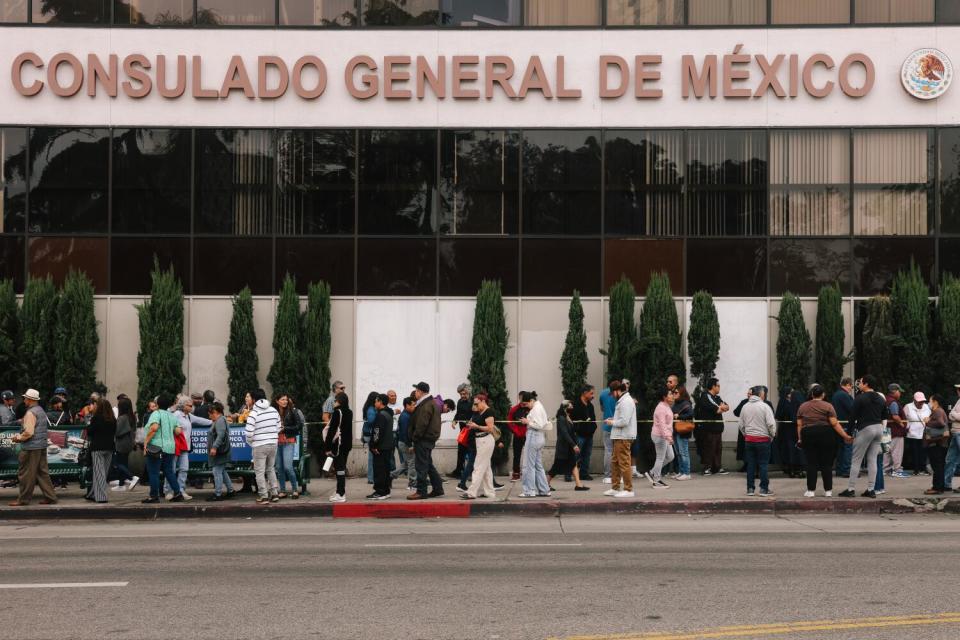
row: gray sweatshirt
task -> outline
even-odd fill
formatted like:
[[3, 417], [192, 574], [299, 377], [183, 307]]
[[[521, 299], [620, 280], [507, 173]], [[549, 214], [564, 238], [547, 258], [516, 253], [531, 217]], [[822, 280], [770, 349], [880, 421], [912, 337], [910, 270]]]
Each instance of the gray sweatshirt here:
[[777, 431], [777, 426], [772, 409], [757, 396], [750, 395], [748, 402], [741, 411], [739, 419], [739, 430], [746, 437], [750, 436], [757, 437], [775, 438]]

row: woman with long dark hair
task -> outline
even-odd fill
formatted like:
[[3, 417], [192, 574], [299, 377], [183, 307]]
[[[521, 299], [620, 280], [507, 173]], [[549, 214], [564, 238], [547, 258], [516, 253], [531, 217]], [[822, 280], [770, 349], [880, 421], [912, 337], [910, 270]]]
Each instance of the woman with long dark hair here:
[[[674, 446], [676, 453], [676, 460], [678, 472], [674, 479], [680, 481], [690, 480], [691, 462], [689, 445], [692, 432], [680, 433], [675, 431]], [[692, 422], [694, 415], [694, 407], [688, 392], [684, 386], [679, 386], [674, 391], [674, 398], [672, 409], [675, 421]]]
[[367, 478], [368, 484], [373, 484], [373, 454], [368, 445], [372, 436], [374, 421], [377, 413], [374, 404], [379, 394], [377, 391], [371, 391], [368, 396], [362, 408], [361, 413], [363, 419], [361, 440], [367, 448]]
[[108, 487], [107, 478], [114, 452], [117, 423], [112, 406], [105, 398], [99, 397], [95, 403], [95, 409], [91, 416], [87, 431], [93, 469], [92, 484], [85, 499], [99, 503], [106, 503], [108, 499]]
[[333, 464], [336, 474], [336, 492], [330, 496], [330, 502], [345, 502], [345, 476], [347, 459], [352, 448], [353, 437], [352, 432], [353, 414], [349, 406], [349, 400], [346, 393], [341, 392], [335, 396], [334, 409], [324, 435], [325, 448], [327, 456], [333, 458]]
[[281, 430], [278, 437], [278, 452], [276, 464], [276, 468], [280, 489], [278, 497], [282, 499], [287, 497], [285, 490], [285, 480], [289, 480], [291, 487], [290, 498], [297, 499], [300, 495], [294, 463], [294, 459], [298, 443], [297, 437], [302, 435], [304, 423], [302, 415], [296, 408], [292, 397], [287, 394], [278, 394], [274, 400], [274, 407], [280, 416], [281, 424]]
[[119, 485], [113, 490], [122, 491], [130, 491], [136, 487], [140, 479], [129, 470], [128, 463], [129, 455], [135, 448], [135, 440], [138, 421], [131, 400], [127, 397], [118, 398], [118, 414], [116, 422], [115, 447], [113, 459], [113, 465], [119, 477]]

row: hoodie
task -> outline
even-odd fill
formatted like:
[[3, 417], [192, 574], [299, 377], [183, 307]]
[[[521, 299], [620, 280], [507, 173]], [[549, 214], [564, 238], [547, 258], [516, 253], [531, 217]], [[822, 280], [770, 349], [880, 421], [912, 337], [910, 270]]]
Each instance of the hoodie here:
[[245, 430], [245, 436], [248, 443], [252, 448], [269, 445], [276, 446], [281, 426], [279, 414], [266, 399], [261, 399], [256, 402], [246, 421]]
[[633, 399], [629, 393], [624, 393], [617, 401], [612, 423], [611, 436], [611, 440], [635, 440], [637, 437], [637, 428], [636, 405]]
[[739, 429], [748, 442], [767, 442], [776, 437], [777, 427], [773, 411], [759, 396], [751, 395], [746, 405], [742, 408], [739, 418]]

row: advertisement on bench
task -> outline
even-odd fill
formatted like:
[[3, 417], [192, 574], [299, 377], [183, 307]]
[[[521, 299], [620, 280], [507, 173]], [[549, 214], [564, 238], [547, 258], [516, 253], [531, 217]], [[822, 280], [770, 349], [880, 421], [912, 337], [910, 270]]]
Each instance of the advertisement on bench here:
[[[85, 446], [84, 427], [78, 427], [61, 430], [48, 430], [48, 439], [47, 458], [49, 467], [68, 467], [78, 465], [78, 459], [81, 449]], [[20, 449], [20, 444], [15, 442], [11, 439], [22, 430], [18, 427], [2, 427], [0, 431], [0, 465], [11, 465], [15, 466], [18, 464], [17, 455]]]
[[[252, 462], [252, 457], [251, 449], [245, 440], [245, 430], [243, 425], [230, 425], [230, 433], [231, 453], [230, 458], [232, 462]], [[190, 456], [190, 462], [206, 462], [208, 458], [207, 444], [209, 428], [194, 426], [191, 433], [191, 443], [192, 449]], [[299, 460], [299, 436], [298, 438], [298, 446], [295, 451], [295, 460]]]

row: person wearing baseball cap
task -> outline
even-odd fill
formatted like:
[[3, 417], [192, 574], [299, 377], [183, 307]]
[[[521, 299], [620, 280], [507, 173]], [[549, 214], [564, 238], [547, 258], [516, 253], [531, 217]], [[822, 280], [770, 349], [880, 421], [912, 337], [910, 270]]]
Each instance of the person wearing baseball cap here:
[[913, 403], [904, 405], [903, 410], [906, 421], [907, 432], [906, 437], [906, 452], [911, 456], [913, 476], [926, 475], [931, 475], [927, 470], [926, 454], [923, 439], [926, 423], [931, 414], [931, 409], [927, 403], [927, 399], [922, 391], [916, 391], [913, 396]]
[[40, 395], [36, 389], [29, 389], [22, 395], [26, 411], [23, 420], [22, 432], [12, 437], [13, 442], [22, 444], [19, 459], [18, 479], [19, 497], [9, 504], [13, 507], [27, 506], [32, 498], [35, 486], [39, 485], [44, 497], [40, 504], [55, 504], [57, 500], [49, 473], [47, 461], [48, 431], [49, 421], [45, 412], [39, 405]]
[[[430, 393], [430, 385], [422, 381], [413, 385], [413, 396], [417, 403], [411, 418], [410, 434], [414, 446], [417, 483], [417, 490], [406, 497], [409, 501], [444, 496], [442, 480], [432, 461], [432, 453], [440, 434], [440, 413]], [[431, 492], [426, 491], [429, 484]]]
[[2, 404], [0, 404], [0, 425], [15, 425], [17, 420], [15, 409], [15, 396], [13, 392], [9, 390], [4, 390], [0, 395], [0, 399], [2, 399]]

